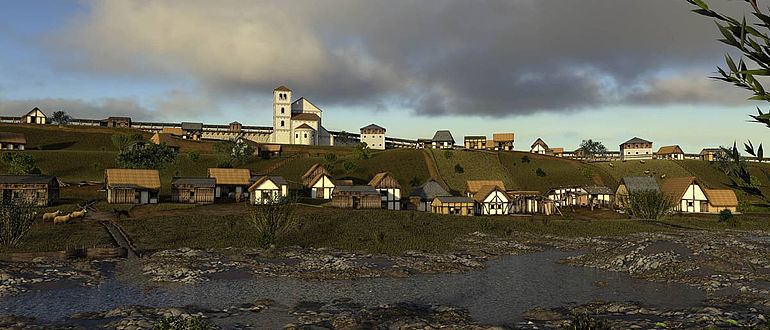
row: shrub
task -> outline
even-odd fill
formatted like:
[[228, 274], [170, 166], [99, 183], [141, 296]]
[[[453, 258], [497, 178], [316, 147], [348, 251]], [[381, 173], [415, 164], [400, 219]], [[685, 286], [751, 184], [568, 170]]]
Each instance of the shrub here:
[[346, 160], [343, 164], [344, 169], [348, 172], [352, 172], [356, 170], [357, 168], [357, 164], [355, 161], [351, 160]]
[[476, 221], [476, 225], [477, 225], [479, 231], [483, 232], [487, 232], [491, 230], [492, 228], [492, 221], [489, 217], [483, 216], [485, 217], [478, 217]]
[[415, 176], [413, 177], [412, 177], [409, 183], [410, 183], [410, 185], [414, 187], [419, 185], [420, 183], [419, 179]]
[[144, 148], [132, 147], [119, 153], [117, 157], [117, 163], [121, 165], [123, 168], [134, 169], [156, 169], [160, 170], [165, 169], [168, 165], [176, 163], [176, 154], [169, 146], [164, 143], [159, 144], [149, 143]]
[[537, 168], [536, 171], [536, 175], [539, 177], [545, 177], [546, 175], [545, 171], [541, 168]]
[[658, 220], [674, 207], [674, 201], [662, 192], [654, 191], [642, 191], [640, 192], [634, 192], [622, 197], [621, 198], [621, 202], [626, 212], [632, 217], [638, 219], [647, 219]]
[[333, 153], [329, 152], [324, 156], [325, 162], [330, 163], [334, 163], [337, 159], [337, 155]]
[[353, 153], [355, 159], [357, 159], [361, 160], [370, 158], [371, 152], [371, 150], [365, 142], [360, 142], [356, 147], [356, 148]]
[[187, 155], [188, 159], [189, 159], [194, 162], [195, 162], [200, 159], [200, 154], [197, 152], [189, 152]]
[[740, 201], [739, 201], [737, 210], [744, 213], [752, 211], [754, 208], [753, 204], [750, 201], [746, 200], [742, 200]]
[[15, 198], [9, 201], [4, 201], [0, 206], [0, 246], [5, 247], [17, 247], [21, 240], [29, 231], [35, 220], [37, 214], [38, 208], [36, 199], [22, 198]]
[[719, 214], [718, 220], [720, 223], [727, 222], [731, 222], [734, 218], [734, 216], [732, 212], [728, 209], [723, 209]]
[[590, 179], [593, 177], [594, 173], [591, 169], [587, 168], [582, 168], [581, 171], [581, 173], [585, 178]]
[[32, 155], [11, 151], [3, 153], [0, 157], [0, 161], [8, 166], [8, 174], [14, 175], [18, 175], [41, 174], [41, 169], [37, 167], [35, 158]]
[[454, 168], [455, 172], [460, 174], [463, 173], [464, 173], [464, 169], [460, 164], [456, 164]]
[[195, 316], [186, 318], [179, 316], [171, 316], [163, 319], [157, 323], [153, 325], [153, 330], [207, 330], [212, 328], [211, 324], [204, 319]]
[[453, 151], [449, 150], [444, 150], [443, 155], [445, 159], [451, 159], [453, 156]]
[[332, 163], [324, 163], [323, 166], [330, 174], [334, 169], [334, 164]]
[[526, 156], [521, 157], [521, 162], [524, 163], [530, 163], [530, 159], [529, 157], [525, 155]]
[[296, 202], [287, 198], [283, 198], [274, 202], [256, 206], [248, 217], [249, 222], [254, 226], [256, 239], [256, 244], [261, 247], [266, 248], [274, 244], [279, 236], [288, 232], [296, 226], [297, 220], [295, 213]]
[[228, 159], [227, 159], [219, 162], [217, 166], [219, 168], [233, 168], [233, 166], [230, 160]]
[[609, 330], [613, 329], [610, 323], [606, 320], [600, 320], [593, 317], [586, 313], [572, 314], [572, 326], [568, 329], [581, 330]]

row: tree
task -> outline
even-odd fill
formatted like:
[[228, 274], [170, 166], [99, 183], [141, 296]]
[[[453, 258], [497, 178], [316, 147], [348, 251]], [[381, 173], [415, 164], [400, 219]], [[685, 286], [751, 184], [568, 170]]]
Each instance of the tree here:
[[607, 152], [606, 147], [599, 141], [594, 141], [591, 139], [582, 141], [578, 150], [581, 151], [586, 158], [594, 158], [597, 156], [604, 156]]
[[352, 172], [356, 170], [357, 169], [357, 165], [355, 161], [353, 160], [347, 159], [343, 164], [343, 166], [346, 172]]
[[445, 159], [451, 159], [453, 156], [453, 151], [449, 150], [444, 150], [443, 155]]
[[3, 153], [0, 159], [8, 168], [8, 174], [13, 175], [21, 175], [40, 174], [42, 173], [39, 167], [37, 167], [35, 158], [31, 155], [24, 153], [14, 152], [11, 151]]
[[464, 169], [459, 163], [454, 166], [454, 171], [459, 174], [460, 174], [464, 173]]
[[174, 164], [176, 159], [176, 153], [169, 146], [164, 143], [159, 144], [149, 144], [142, 148], [134, 146], [118, 154], [117, 161], [123, 168], [134, 169], [152, 169], [163, 170], [169, 165]]
[[[723, 38], [717, 40], [742, 53], [741, 58], [736, 62], [729, 54], [725, 55], [726, 68], [717, 67], [718, 75], [711, 78], [729, 83], [752, 92], [753, 96], [749, 100], [770, 102], [770, 92], [766, 91], [760, 80], [767, 78], [770, 74], [770, 12], [762, 11], [755, 0], [743, 0], [749, 5], [751, 14], [759, 21], [748, 25], [744, 15], [740, 20], [715, 11], [709, 7], [704, 0], [686, 0], [697, 7], [693, 12], [708, 17], [713, 18]], [[762, 199], [767, 204], [770, 200], [759, 188], [752, 185], [752, 177], [750, 173], [750, 166], [743, 160], [735, 142], [731, 149], [722, 148], [728, 161], [728, 171], [731, 182], [730, 187], [746, 192], [751, 195]], [[763, 148], [761, 143], [756, 150], [749, 140], [744, 146], [744, 150], [759, 161], [763, 161]], [[770, 113], [765, 113], [757, 106], [758, 115], [749, 115], [753, 122], [761, 123], [770, 128]], [[770, 180], [770, 173], [760, 168], [764, 176]]]
[[0, 205], [0, 247], [11, 247], [18, 246], [21, 240], [29, 231], [36, 218], [38, 210], [37, 200], [21, 197], [6, 201], [4, 200]]
[[254, 226], [256, 234], [256, 242], [258, 246], [265, 248], [269, 247], [275, 243], [280, 235], [288, 232], [295, 227], [297, 220], [295, 213], [296, 203], [292, 200], [285, 198], [273, 202], [258, 206], [249, 214], [248, 219], [250, 223]]
[[529, 157], [525, 155], [526, 156], [521, 157], [521, 162], [524, 163], [528, 163], [530, 162], [530, 158]]
[[349, 133], [345, 131], [341, 131], [335, 138], [335, 145], [347, 145], [351, 140]]
[[127, 151], [132, 145], [135, 142], [142, 141], [143, 137], [141, 133], [136, 133], [131, 135], [119, 133], [111, 135], [111, 139], [114, 145], [118, 148], [119, 152]]
[[353, 154], [355, 158], [361, 160], [370, 158], [371, 152], [371, 150], [368, 146], [366, 142], [360, 142], [356, 147]]
[[70, 115], [63, 111], [57, 111], [53, 113], [52, 118], [52, 122], [53, 122], [60, 126], [67, 125], [72, 121], [72, 117]]
[[189, 152], [187, 155], [190, 160], [194, 162], [196, 162], [199, 160], [200, 156], [201, 155], [197, 152]]
[[215, 150], [226, 157], [232, 165], [243, 165], [253, 159], [255, 150], [252, 146], [247, 143], [242, 139], [236, 139], [238, 140], [219, 141], [214, 146]]
[[544, 177], [546, 176], [546, 172], [541, 168], [537, 168], [535, 172], [538, 177]]

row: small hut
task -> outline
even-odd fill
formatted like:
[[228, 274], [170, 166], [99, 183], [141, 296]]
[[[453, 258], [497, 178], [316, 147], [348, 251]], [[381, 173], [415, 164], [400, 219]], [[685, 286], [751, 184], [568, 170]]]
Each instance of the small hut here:
[[470, 197], [447, 196], [438, 196], [431, 202], [431, 213], [458, 215], [469, 216], [474, 216], [474, 202]]
[[400, 210], [401, 198], [401, 187], [397, 180], [388, 172], [382, 172], [375, 175], [368, 185], [374, 187], [381, 195], [382, 208], [390, 210]]
[[27, 142], [24, 134], [19, 133], [7, 132], [0, 132], [0, 149], [5, 150], [24, 150]]
[[109, 117], [106, 119], [100, 121], [100, 126], [109, 127], [115, 127], [130, 128], [132, 125], [132, 121], [130, 117], [116, 117], [112, 116], [114, 117]]
[[105, 169], [105, 182], [107, 193], [107, 199], [108, 203], [119, 204], [139, 204], [158, 203], [158, 193], [161, 187], [158, 170], [133, 169]]
[[189, 203], [210, 204], [214, 202], [214, 197], [216, 182], [216, 180], [212, 178], [194, 177], [175, 177], [171, 179], [172, 199], [173, 202], [184, 203]]
[[258, 204], [265, 204], [277, 201], [288, 196], [288, 183], [283, 177], [277, 176], [256, 176], [250, 179], [253, 183], [248, 189], [250, 196], [250, 203], [255, 205]]
[[359, 185], [357, 186], [337, 186], [332, 193], [332, 206], [339, 208], [366, 209], [377, 209], [382, 208], [380, 193], [373, 187], [368, 185], [364, 186]]
[[332, 192], [336, 186], [335, 181], [331, 176], [326, 173], [318, 173], [314, 179], [310, 181], [309, 186], [311, 193], [311, 198], [326, 199], [331, 199]]
[[0, 175], [0, 191], [2, 191], [2, 202], [7, 203], [16, 198], [25, 198], [31, 200], [36, 200], [39, 206], [48, 206], [58, 204], [59, 200], [59, 183], [56, 177], [50, 176], [20, 175]]
[[249, 169], [225, 168], [208, 168], [208, 177], [216, 179], [215, 198], [224, 197], [239, 200], [250, 186], [252, 185], [251, 178], [251, 174]]

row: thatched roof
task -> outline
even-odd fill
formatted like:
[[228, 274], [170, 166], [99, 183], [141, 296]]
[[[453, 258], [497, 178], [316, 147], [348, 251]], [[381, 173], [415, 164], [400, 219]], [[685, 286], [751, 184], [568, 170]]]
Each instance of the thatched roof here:
[[217, 185], [250, 185], [251, 174], [249, 169], [225, 168], [208, 168], [208, 176], [216, 179]]
[[303, 174], [301, 178], [304, 180], [311, 176], [315, 170], [316, 171], [319, 167], [321, 168], [323, 173], [327, 173], [328, 174], [327, 170], [319, 163], [315, 163]]
[[254, 182], [248, 189], [248, 191], [253, 191], [264, 182], [269, 181], [273, 182], [277, 187], [283, 186], [288, 184], [284, 178], [280, 176], [255, 176], [250, 179]]
[[548, 145], [540, 138], [537, 138], [533, 144], [531, 145], [531, 149], [538, 145], [542, 146], [544, 149], [548, 149]]
[[711, 205], [719, 207], [738, 207], [738, 200], [736, 195], [733, 190], [725, 189], [721, 190], [713, 189], [704, 189], [704, 193], [708, 200]]
[[[386, 177], [391, 176], [392, 178], [392, 175], [388, 172], [382, 172], [377, 174], [373, 177], [373, 178], [368, 184], [369, 186], [376, 187], [380, 185], [380, 184]], [[400, 188], [400, 186], [395, 178], [393, 178], [393, 180], [396, 184], [398, 187], [396, 188]]]
[[482, 202], [491, 194], [495, 191], [498, 191], [509, 198], [510, 199], [506, 192], [504, 188], [502, 188], [496, 185], [485, 185], [480, 188], [478, 192], [477, 192], [472, 196], [473, 200], [477, 201], [478, 202]]
[[493, 141], [498, 142], [513, 142], [514, 140], [514, 133], [494, 133], [493, 136]]
[[328, 177], [329, 181], [336, 185], [335, 182], [335, 181], [326, 171], [319, 173], [308, 183], [308, 187], [312, 187], [314, 185], [325, 176]]
[[438, 196], [433, 200], [444, 204], [451, 203], [459, 203], [472, 204], [473, 202], [472, 198], [461, 196]]
[[467, 180], [465, 186], [465, 193], [475, 194], [480, 191], [482, 187], [490, 185], [499, 187], [501, 190], [505, 191], [505, 187], [504, 183], [500, 180]]
[[368, 185], [364, 186], [360, 185], [339, 185], [334, 188], [333, 194], [338, 193], [355, 193], [363, 195], [379, 195], [380, 193], [373, 187]]
[[36, 175], [0, 175], [0, 184], [47, 184], [52, 181], [56, 181], [56, 177], [52, 176]]
[[169, 133], [155, 133], [150, 139], [150, 141], [156, 144], [160, 144], [164, 143], [169, 146], [172, 147], [179, 147], [179, 139], [174, 137]]
[[26, 144], [27, 142], [24, 134], [11, 132], [0, 132], [0, 143]]
[[158, 170], [138, 169], [105, 169], [105, 182], [108, 188], [111, 187], [132, 187], [159, 190], [161, 186]]
[[[681, 199], [691, 184], [696, 184], [701, 185], [696, 177], [679, 177], [677, 178], [670, 178], [665, 181], [662, 186], [661, 189], [662, 192], [676, 201]], [[702, 190], [705, 187], [701, 187]]]
[[682, 149], [677, 145], [672, 145], [674, 146], [664, 146], [659, 149], [657, 153], [662, 155], [665, 154], [682, 154], [684, 153]]

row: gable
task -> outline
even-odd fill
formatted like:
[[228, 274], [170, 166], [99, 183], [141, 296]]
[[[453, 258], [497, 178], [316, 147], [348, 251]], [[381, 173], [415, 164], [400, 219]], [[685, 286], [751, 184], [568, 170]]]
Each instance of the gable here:
[[319, 173], [313, 180], [310, 185], [314, 188], [321, 188], [323, 187], [328, 188], [335, 187], [335, 185], [331, 177], [325, 173]]

